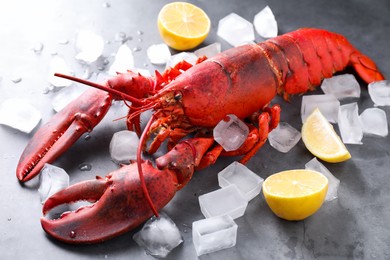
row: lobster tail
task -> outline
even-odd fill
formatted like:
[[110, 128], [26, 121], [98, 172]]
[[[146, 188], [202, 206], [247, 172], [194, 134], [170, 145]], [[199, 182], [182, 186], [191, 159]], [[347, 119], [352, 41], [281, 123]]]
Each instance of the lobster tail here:
[[323, 30], [317, 29], [301, 29], [296, 31], [279, 36], [259, 44], [259, 45], [273, 66], [274, 72], [276, 76], [282, 84], [278, 88], [278, 94], [284, 94], [286, 98], [291, 94], [305, 93], [321, 83], [322, 79], [331, 77], [336, 72], [344, 70], [348, 66], [352, 66], [363, 80], [368, 83], [375, 81], [385, 79], [379, 71], [374, 62], [368, 57], [360, 53], [344, 36]]

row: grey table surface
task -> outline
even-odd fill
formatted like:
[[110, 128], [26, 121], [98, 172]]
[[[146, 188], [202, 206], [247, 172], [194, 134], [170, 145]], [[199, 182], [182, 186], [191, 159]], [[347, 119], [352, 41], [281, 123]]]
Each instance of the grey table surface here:
[[[390, 138], [364, 137], [362, 145], [347, 145], [352, 155], [352, 159], [344, 163], [324, 165], [341, 181], [337, 200], [324, 204], [316, 214], [303, 221], [290, 222], [277, 218], [270, 210], [261, 194], [250, 202], [244, 216], [237, 219], [238, 229], [237, 246], [198, 258], [205, 259], [390, 259], [390, 251], [389, 156]], [[40, 126], [54, 114], [50, 103], [55, 93], [42, 94], [49, 85], [47, 81], [48, 65], [54, 51], [65, 59], [77, 75], [82, 75], [85, 68], [75, 60], [74, 38], [78, 29], [90, 30], [102, 35], [107, 41], [103, 55], [112, 59], [119, 45], [114, 36], [120, 32], [132, 37], [127, 43], [130, 48], [141, 47], [140, 51], [134, 53], [136, 66], [150, 70], [163, 68], [152, 66], [146, 57], [146, 48], [152, 44], [161, 43], [156, 24], [157, 13], [167, 1], [122, 1], [118, 0], [98, 1], [3, 1], [0, 10], [0, 93], [0, 103], [11, 97], [25, 98], [42, 112], [43, 117]], [[47, 236], [40, 226], [41, 206], [39, 200], [37, 178], [24, 185], [19, 184], [15, 176], [15, 170], [19, 157], [32, 134], [25, 134], [4, 126], [0, 126], [1, 143], [0, 148], [0, 259], [151, 259], [132, 239], [133, 231], [101, 244], [91, 245], [70, 245], [59, 242]], [[390, 77], [390, 2], [386, 0], [376, 1], [349, 0], [343, 1], [268, 1], [256, 0], [226, 1], [191, 1], [205, 10], [211, 18], [212, 26], [210, 34], [203, 45], [221, 41], [223, 50], [231, 47], [216, 35], [218, 20], [234, 11], [251, 22], [256, 13], [267, 5], [271, 7], [278, 22], [280, 34], [304, 27], [323, 28], [343, 34], [359, 49], [375, 61], [386, 77]], [[113, 132], [126, 128], [123, 121], [111, 122], [126, 113], [122, 108], [116, 107], [91, 134], [92, 138], [87, 141], [82, 138], [68, 151], [54, 163], [68, 172], [72, 184], [98, 175], [102, 176], [118, 167], [109, 159], [108, 146]], [[218, 188], [217, 173], [235, 158], [222, 158], [213, 166], [195, 174], [192, 181], [163, 209], [177, 223], [185, 242], [174, 250], [166, 259], [197, 259], [192, 242], [190, 226], [192, 222], [203, 218], [198, 202], [198, 196]], [[263, 178], [286, 169], [301, 168], [313, 158], [301, 141], [287, 155], [276, 151], [267, 143], [246, 165]], [[281, 120], [289, 123], [297, 129], [301, 129], [300, 108], [301, 96], [294, 96], [289, 104], [277, 96], [272, 103], [280, 103], [283, 110]], [[366, 86], [361, 80], [362, 98], [343, 102], [358, 102], [360, 112], [374, 105], [368, 95]], [[45, 46], [40, 54], [36, 54], [31, 50], [38, 41]], [[80, 171], [78, 166], [84, 162], [92, 165], [92, 171]], [[382, 107], [389, 118], [390, 111], [389, 107]], [[12, 82], [17, 78], [22, 78], [19, 83]], [[318, 90], [309, 94], [322, 93]]]

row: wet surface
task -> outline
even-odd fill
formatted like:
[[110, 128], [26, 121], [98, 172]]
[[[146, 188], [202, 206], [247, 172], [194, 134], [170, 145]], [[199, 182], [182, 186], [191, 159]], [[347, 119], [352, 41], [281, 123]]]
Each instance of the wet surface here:
[[[363, 137], [363, 145], [346, 145], [353, 157], [348, 162], [336, 164], [324, 164], [340, 181], [338, 199], [327, 203], [313, 216], [301, 222], [288, 222], [277, 218], [270, 210], [261, 194], [250, 202], [244, 216], [235, 220], [238, 226], [237, 245], [232, 248], [200, 257], [200, 259], [374, 259], [386, 259], [390, 257], [390, 211], [389, 200], [390, 136], [384, 138], [374, 137]], [[61, 55], [78, 76], [84, 75], [87, 68], [76, 60], [75, 38], [78, 30], [89, 30], [99, 34], [105, 39], [104, 58], [87, 69], [92, 72], [98, 73], [109, 68], [105, 59], [112, 64], [114, 56], [121, 43], [125, 42], [133, 52], [136, 67], [152, 71], [156, 69], [163, 70], [163, 66], [153, 66], [147, 59], [146, 50], [150, 45], [161, 43], [156, 24], [157, 14], [166, 1], [7, 1], [0, 10], [0, 78], [0, 103], [9, 98], [17, 97], [24, 99], [41, 111], [43, 117], [39, 127], [54, 114], [51, 102], [56, 93], [48, 83], [49, 64], [54, 55]], [[39, 220], [42, 215], [38, 191], [38, 177], [23, 185], [16, 180], [15, 171], [19, 157], [32, 134], [25, 134], [4, 126], [0, 126], [0, 171], [1, 175], [0, 190], [0, 259], [152, 259], [133, 241], [132, 236], [138, 229], [101, 244], [93, 245], [67, 245], [48, 237], [42, 229]], [[372, 58], [386, 77], [390, 78], [389, 25], [390, 6], [386, 0], [372, 2], [362, 1], [323, 2], [317, 3], [310, 1], [218, 1], [192, 1], [207, 12], [212, 21], [212, 29], [203, 46], [219, 41], [224, 51], [230, 46], [216, 35], [218, 20], [233, 12], [252, 22], [254, 15], [266, 6], [270, 6], [278, 22], [280, 34], [304, 27], [318, 27], [343, 34], [360, 50]], [[108, 146], [113, 133], [125, 129], [125, 120], [112, 121], [126, 115], [126, 106], [115, 104], [103, 122], [55, 161], [55, 165], [63, 168], [69, 173], [71, 184], [93, 178], [97, 175], [103, 176], [118, 167], [110, 159]], [[183, 235], [184, 242], [169, 255], [167, 259], [197, 259], [192, 241], [191, 223], [203, 218], [198, 201], [199, 196], [218, 188], [217, 173], [232, 162], [235, 158], [223, 158], [210, 168], [196, 173], [190, 183], [176, 195], [164, 210], [175, 222]], [[275, 172], [302, 167], [313, 158], [301, 141], [287, 154], [278, 152], [267, 143], [246, 165], [264, 179]], [[272, 102], [280, 104], [283, 109], [281, 119], [297, 129], [301, 129], [300, 104], [303, 96], [294, 96], [289, 104], [277, 96]], [[360, 112], [373, 106], [365, 84], [359, 80], [362, 90], [361, 99], [346, 100], [341, 103], [358, 102]], [[386, 113], [390, 118], [390, 107], [381, 107]], [[320, 89], [312, 94], [321, 94]]]

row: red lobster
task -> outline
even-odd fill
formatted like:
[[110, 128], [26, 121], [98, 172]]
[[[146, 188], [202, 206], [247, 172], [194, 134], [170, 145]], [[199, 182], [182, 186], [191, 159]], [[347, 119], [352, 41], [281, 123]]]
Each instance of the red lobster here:
[[[168, 203], [177, 191], [190, 180], [195, 169], [212, 164], [221, 155], [244, 155], [240, 162], [248, 161], [266, 141], [268, 133], [278, 124], [280, 116], [280, 106], [268, 107], [277, 92], [287, 99], [290, 94], [304, 93], [320, 84], [323, 78], [331, 77], [335, 72], [344, 70], [347, 66], [351, 65], [366, 83], [384, 79], [372, 60], [358, 51], [341, 35], [318, 29], [302, 29], [256, 44], [250, 44], [230, 49], [210, 59], [200, 59], [196, 65], [192, 66], [184, 61], [160, 74], [156, 71], [155, 77], [145, 77], [130, 71], [108, 80], [102, 85], [63, 75], [59, 75], [94, 87], [57, 114], [36, 133], [23, 152], [17, 168], [17, 176], [20, 181], [27, 181], [37, 175], [45, 163], [52, 162], [84, 133], [93, 129], [105, 115], [114, 99], [119, 99], [131, 102], [127, 123], [129, 128], [141, 134], [140, 113], [152, 109], [154, 113], [141, 135], [137, 162], [116, 170], [105, 177], [76, 184], [50, 197], [43, 206], [43, 214], [61, 204], [84, 200], [99, 202], [72, 212], [65, 212], [58, 220], [40, 219], [45, 231], [59, 240], [69, 243], [93, 243], [103, 241], [128, 231], [145, 221]], [[210, 132], [217, 123], [225, 118], [227, 114], [233, 114], [246, 121], [250, 128], [250, 133], [244, 144], [237, 151], [227, 152], [214, 141]], [[148, 161], [141, 160], [142, 150], [153, 154], [166, 139], [170, 152], [156, 159], [156, 168]], [[196, 137], [181, 140], [190, 133], [194, 133]], [[152, 143], [146, 148], [146, 141], [153, 136]]]

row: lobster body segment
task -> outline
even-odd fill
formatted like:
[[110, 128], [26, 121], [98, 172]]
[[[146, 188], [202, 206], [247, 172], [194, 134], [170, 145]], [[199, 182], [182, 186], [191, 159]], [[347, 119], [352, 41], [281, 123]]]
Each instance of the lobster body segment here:
[[[44, 205], [44, 214], [53, 207], [82, 199], [99, 201], [92, 205], [70, 213], [66, 213], [58, 220], [41, 219], [42, 226], [46, 232], [60, 240], [69, 243], [92, 243], [102, 241], [123, 233], [139, 225], [159, 209], [165, 206], [178, 190], [188, 183], [195, 170], [213, 164], [219, 156], [243, 156], [240, 161], [245, 164], [267, 141], [268, 133], [278, 125], [281, 111], [279, 105], [268, 106], [277, 93], [288, 99], [291, 94], [304, 93], [318, 85], [322, 80], [351, 65], [366, 83], [385, 79], [372, 60], [358, 51], [341, 35], [318, 29], [302, 29], [256, 44], [249, 44], [230, 49], [209, 59], [202, 58], [193, 66], [183, 61], [162, 73], [156, 72], [155, 76], [145, 77], [138, 73], [131, 72], [119, 74], [102, 85], [64, 75], [60, 76], [98, 88], [89, 91], [80, 99], [73, 102], [37, 131], [23, 152], [17, 168], [17, 176], [20, 181], [27, 181], [37, 175], [46, 162], [52, 162], [84, 133], [99, 123], [114, 99], [123, 100], [131, 102], [127, 121], [128, 129], [137, 131], [141, 137], [137, 155], [137, 162], [113, 172], [106, 177], [74, 185], [50, 197]], [[225, 119], [228, 114], [234, 114], [248, 125], [251, 133], [238, 150], [227, 152], [214, 141], [211, 132], [218, 122]], [[142, 150], [153, 154], [165, 140], [168, 140], [168, 153], [156, 159], [156, 169], [152, 164], [141, 159]], [[140, 114], [147, 110], [153, 110], [152, 117], [142, 132], [140, 125]], [[189, 134], [193, 134], [192, 138], [181, 140]], [[147, 148], [147, 139], [153, 139]]]
[[277, 85], [273, 72], [267, 59], [260, 51], [256, 44], [242, 46], [228, 50], [189, 69], [186, 73], [181, 75], [169, 86], [169, 90], [182, 91], [182, 104], [184, 112], [192, 125], [211, 128], [213, 127], [228, 114], [234, 114], [238, 117], [243, 119], [267, 105], [273, 98], [276, 94]]

